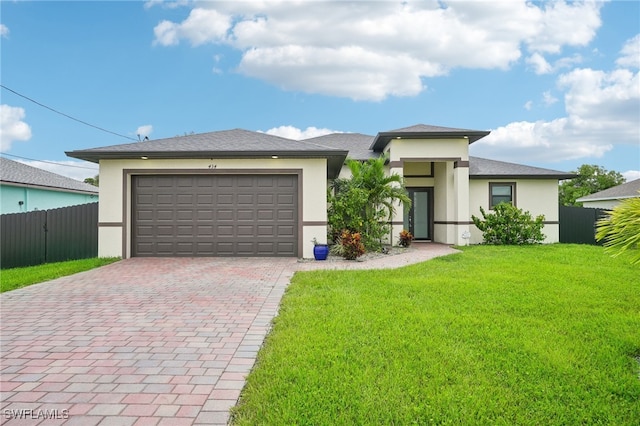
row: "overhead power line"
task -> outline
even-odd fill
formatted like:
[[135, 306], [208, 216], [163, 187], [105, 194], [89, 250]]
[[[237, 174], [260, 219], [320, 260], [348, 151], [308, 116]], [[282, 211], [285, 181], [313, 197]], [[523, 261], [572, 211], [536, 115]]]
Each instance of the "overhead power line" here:
[[80, 123], [99, 130], [104, 132], [138, 142], [138, 140], [134, 138], [108, 130], [103, 128], [89, 123], [71, 116], [39, 102], [16, 91], [11, 89], [4, 85], [0, 84], [0, 87], [21, 97], [40, 106], [65, 117], [73, 120]]
[[44, 160], [39, 160], [20, 156], [6, 153], [2, 152], [4, 153], [0, 153], [0, 156], [8, 156], [17, 158], [25, 160], [34, 161], [45, 163], [52, 164], [60, 166], [78, 168], [91, 170], [95, 170], [95, 167], [91, 167], [72, 165], [57, 162]]

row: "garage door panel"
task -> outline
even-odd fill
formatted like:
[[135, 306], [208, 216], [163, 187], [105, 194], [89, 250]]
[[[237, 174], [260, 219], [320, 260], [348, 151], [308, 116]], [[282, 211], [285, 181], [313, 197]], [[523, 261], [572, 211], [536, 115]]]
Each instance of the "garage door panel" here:
[[247, 242], [249, 241], [245, 242], [238, 242], [236, 245], [236, 251], [238, 255], [243, 256], [253, 256], [256, 254], [255, 251], [255, 245], [257, 245], [253, 242]]
[[237, 204], [240, 205], [252, 205], [254, 202], [254, 194], [238, 194], [237, 197]]
[[255, 219], [255, 210], [251, 210], [243, 209], [237, 211], [237, 220], [240, 221], [254, 221]]
[[190, 194], [178, 194], [176, 198], [176, 204], [179, 206], [185, 205], [186, 206], [193, 206], [194, 202], [194, 196]]
[[287, 221], [294, 221], [295, 219], [295, 213], [293, 210], [281, 209], [277, 211], [277, 216], [278, 222]]
[[260, 221], [272, 221], [274, 218], [274, 211], [271, 209], [261, 209], [257, 211], [257, 220]]
[[176, 217], [178, 221], [193, 221], [195, 212], [192, 210], [178, 210], [176, 213]]
[[259, 194], [257, 200], [257, 201], [260, 206], [269, 205], [273, 205], [274, 203], [274, 198], [273, 194]]
[[233, 221], [234, 219], [234, 214], [233, 210], [217, 210], [216, 220], [221, 221]]
[[156, 220], [159, 221], [171, 221], [171, 223], [174, 219], [174, 213], [176, 213], [172, 210], [166, 210], [162, 209], [164, 210], [157, 210]]
[[215, 228], [216, 230], [216, 236], [221, 237], [233, 236], [234, 234], [234, 228], [232, 225], [228, 225], [222, 226], [224, 225], [219, 225]]
[[297, 175], [214, 175], [194, 176], [180, 175], [133, 176], [133, 208], [132, 250], [134, 256], [297, 256]]
[[221, 206], [225, 205], [229, 205], [229, 206], [233, 205], [234, 199], [233, 194], [218, 194], [216, 200], [217, 205]]
[[278, 235], [293, 237], [295, 234], [295, 228], [292, 226], [282, 225], [278, 225], [277, 228]]
[[235, 230], [235, 234], [239, 237], [244, 237], [248, 236], [250, 237], [255, 235], [255, 229], [253, 225], [238, 225]]
[[[213, 205], [213, 193], [208, 193], [210, 194], [198, 194], [197, 197], [197, 202], [198, 206], [208, 207]], [[197, 188], [201, 190], [201, 187]]]

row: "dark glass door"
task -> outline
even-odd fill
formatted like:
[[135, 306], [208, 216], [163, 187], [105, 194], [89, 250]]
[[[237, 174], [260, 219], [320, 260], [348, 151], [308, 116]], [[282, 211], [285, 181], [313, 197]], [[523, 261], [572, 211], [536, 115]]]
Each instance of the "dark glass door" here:
[[433, 188], [407, 188], [412, 204], [409, 210], [405, 209], [404, 216], [404, 228], [409, 230], [414, 236], [416, 240], [432, 240], [432, 226], [433, 220], [432, 216], [433, 194]]

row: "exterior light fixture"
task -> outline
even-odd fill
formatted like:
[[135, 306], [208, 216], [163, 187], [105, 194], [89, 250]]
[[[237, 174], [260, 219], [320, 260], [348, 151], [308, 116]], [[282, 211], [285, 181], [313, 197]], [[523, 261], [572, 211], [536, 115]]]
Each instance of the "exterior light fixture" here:
[[149, 158], [146, 156], [141, 156], [142, 161], [143, 160], [147, 160]]
[[273, 159], [277, 159], [280, 158], [276, 155], [272, 155], [271, 158]]

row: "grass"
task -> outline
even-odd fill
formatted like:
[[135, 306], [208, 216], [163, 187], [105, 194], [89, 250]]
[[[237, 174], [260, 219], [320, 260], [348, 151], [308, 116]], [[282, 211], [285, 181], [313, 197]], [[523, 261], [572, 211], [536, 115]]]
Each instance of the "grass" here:
[[35, 266], [6, 269], [0, 271], [0, 293], [13, 290], [35, 284], [95, 268], [109, 264], [119, 260], [119, 258], [92, 258], [86, 259], [50, 263]]
[[321, 271], [297, 273], [283, 298], [280, 312], [242, 392], [240, 403], [232, 412], [234, 424], [413, 424], [518, 425], [597, 424], [640, 425], [640, 327], [640, 269], [603, 253], [602, 247], [567, 245], [519, 247], [478, 246], [463, 248], [464, 252], [392, 271]]

